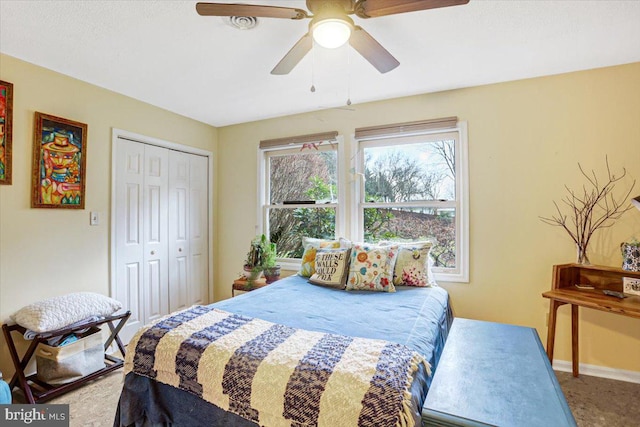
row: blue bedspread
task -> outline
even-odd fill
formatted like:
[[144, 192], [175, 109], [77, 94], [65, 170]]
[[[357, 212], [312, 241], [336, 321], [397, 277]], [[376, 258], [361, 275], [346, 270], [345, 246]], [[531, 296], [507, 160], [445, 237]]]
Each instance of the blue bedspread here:
[[[398, 287], [395, 293], [338, 290], [309, 284], [305, 278], [292, 276], [255, 291], [213, 304], [218, 309], [262, 319], [302, 329], [368, 338], [381, 339], [406, 345], [423, 355], [435, 371], [452, 320], [447, 291], [438, 287], [428, 288]], [[130, 373], [126, 376], [114, 426], [138, 426], [175, 424], [192, 426], [201, 425], [251, 426], [255, 424], [220, 409], [172, 387]], [[420, 419], [421, 411], [431, 379], [422, 368], [412, 386], [413, 403], [416, 419]]]

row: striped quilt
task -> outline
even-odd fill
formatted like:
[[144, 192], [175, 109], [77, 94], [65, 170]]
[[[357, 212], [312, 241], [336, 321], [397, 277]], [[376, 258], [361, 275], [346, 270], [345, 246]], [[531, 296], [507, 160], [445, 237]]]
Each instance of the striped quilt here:
[[429, 366], [422, 356], [405, 346], [380, 340], [358, 338], [298, 329], [224, 311], [207, 306], [195, 306], [187, 310], [170, 315], [138, 331], [129, 345], [125, 363], [125, 374], [132, 372], [191, 393], [217, 406], [263, 426], [409, 426], [413, 426], [410, 386], [419, 364], [424, 363], [429, 373]]

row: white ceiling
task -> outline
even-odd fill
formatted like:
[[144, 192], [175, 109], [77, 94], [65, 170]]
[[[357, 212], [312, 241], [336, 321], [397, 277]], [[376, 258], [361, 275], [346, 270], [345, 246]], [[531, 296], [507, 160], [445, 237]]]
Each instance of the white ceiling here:
[[[289, 75], [273, 76], [269, 72], [307, 30], [308, 20], [260, 19], [257, 28], [243, 31], [233, 28], [220, 17], [200, 17], [195, 10], [195, 1], [24, 1], [0, 0], [0, 52], [94, 84], [214, 126], [221, 126], [345, 105], [349, 96], [354, 104], [376, 100], [640, 61], [640, 1], [503, 1], [473, 0], [467, 5], [368, 19], [353, 18], [400, 61], [400, 66], [387, 74], [380, 74], [348, 45], [333, 51], [315, 47]], [[306, 8], [304, 1], [235, 1], [220, 1]], [[316, 88], [314, 94], [309, 90], [313, 82]]]

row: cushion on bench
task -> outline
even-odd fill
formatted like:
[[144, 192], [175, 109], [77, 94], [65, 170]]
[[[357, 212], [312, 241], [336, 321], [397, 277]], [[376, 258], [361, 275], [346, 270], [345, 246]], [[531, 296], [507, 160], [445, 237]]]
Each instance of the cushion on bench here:
[[12, 315], [11, 319], [24, 328], [40, 333], [60, 329], [93, 316], [108, 316], [121, 309], [122, 305], [119, 301], [103, 295], [91, 292], [78, 292], [51, 298], [34, 303], [24, 307]]

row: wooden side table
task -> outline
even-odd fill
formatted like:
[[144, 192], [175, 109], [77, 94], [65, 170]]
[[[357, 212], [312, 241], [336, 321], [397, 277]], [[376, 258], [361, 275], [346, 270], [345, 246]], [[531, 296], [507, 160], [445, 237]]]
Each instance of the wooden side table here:
[[[602, 290], [623, 291], [623, 277], [640, 278], [640, 272], [628, 271], [612, 267], [574, 264], [565, 264], [553, 266], [553, 279], [552, 290], [543, 293], [542, 296], [550, 300], [550, 304], [547, 339], [547, 353], [549, 360], [553, 363], [557, 310], [561, 305], [571, 304], [572, 344], [572, 372], [574, 377], [579, 376], [578, 327], [578, 310], [580, 306], [634, 318], [640, 318], [640, 296], [630, 295], [623, 299], [605, 295]], [[594, 289], [578, 289], [575, 284], [590, 286]]]
[[247, 279], [242, 277], [234, 280], [232, 287], [232, 297], [236, 296], [235, 295], [235, 291], [239, 291], [248, 292], [268, 285], [265, 278], [260, 278], [256, 280], [250, 285]]

